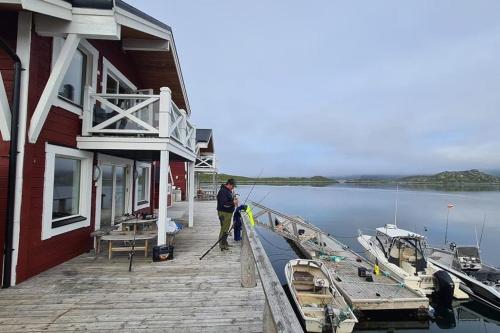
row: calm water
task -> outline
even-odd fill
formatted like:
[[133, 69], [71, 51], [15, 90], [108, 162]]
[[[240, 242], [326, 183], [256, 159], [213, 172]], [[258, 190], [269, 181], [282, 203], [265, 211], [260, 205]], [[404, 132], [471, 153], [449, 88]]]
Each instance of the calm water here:
[[[444, 241], [448, 202], [455, 206], [449, 210], [448, 240], [464, 245], [476, 243], [475, 228], [480, 239], [484, 216], [486, 220], [481, 245], [483, 261], [500, 267], [500, 190], [462, 191], [447, 191], [436, 189], [423, 189], [401, 188], [397, 192], [394, 187], [366, 187], [342, 185], [333, 185], [324, 187], [296, 186], [255, 186], [249, 200], [258, 202], [289, 215], [298, 215], [333, 235], [356, 251], [362, 251], [355, 238], [359, 229], [364, 233], [373, 234], [375, 228], [394, 221], [396, 197], [398, 197], [397, 223], [399, 227], [417, 232], [426, 236], [430, 245], [442, 245]], [[375, 332], [394, 332], [404, 328], [404, 332], [420, 332], [424, 331], [437, 332], [447, 329], [456, 332], [500, 332], [500, 314], [492, 312], [473, 301], [456, 307], [453, 313], [448, 313], [435, 320], [416, 321], [409, 318], [392, 318], [390, 313], [386, 318], [365, 319], [358, 328]], [[285, 240], [266, 230], [258, 229], [262, 242], [282, 283], [286, 283], [283, 273], [284, 267], [287, 261], [297, 256]], [[252, 186], [241, 186], [236, 189], [241, 195], [240, 201], [244, 201]]]

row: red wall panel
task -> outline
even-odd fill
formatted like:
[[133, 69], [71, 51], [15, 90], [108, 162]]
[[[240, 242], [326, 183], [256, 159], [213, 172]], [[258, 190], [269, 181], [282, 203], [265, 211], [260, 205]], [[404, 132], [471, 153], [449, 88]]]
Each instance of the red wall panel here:
[[174, 185], [175, 186], [181, 189], [182, 196], [182, 200], [186, 200], [187, 179], [185, 162], [175, 161], [171, 161], [170, 164], [171, 171], [173, 179]]
[[[94, 230], [95, 204], [95, 186], [92, 186], [91, 226], [53, 237], [47, 240], [41, 240], [45, 162], [45, 147], [46, 143], [76, 148], [76, 138], [81, 132], [81, 121], [77, 115], [57, 107], [52, 107], [46, 120], [37, 142], [33, 144], [27, 143], [25, 150], [24, 176], [21, 219], [21, 228], [19, 254], [17, 270], [17, 282], [20, 282], [45, 270], [90, 250], [93, 246], [90, 232]], [[30, 77], [28, 108], [29, 120], [34, 111], [50, 74], [52, 47], [52, 38], [44, 37], [33, 34], [32, 39]], [[99, 68], [102, 74], [102, 55], [106, 58], [135, 84], [140, 88], [134, 64], [130, 62], [117, 41], [89, 41], [100, 51]], [[98, 75], [98, 92], [101, 88], [101, 77]]]

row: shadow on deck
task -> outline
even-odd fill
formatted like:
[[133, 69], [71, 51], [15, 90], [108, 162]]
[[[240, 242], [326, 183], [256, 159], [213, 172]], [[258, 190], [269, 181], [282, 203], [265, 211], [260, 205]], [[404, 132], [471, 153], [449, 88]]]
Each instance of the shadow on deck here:
[[[147, 259], [139, 251], [135, 254], [133, 272], [128, 272], [128, 254], [117, 254], [109, 261], [103, 252], [97, 259], [92, 252], [82, 255], [43, 273], [17, 286], [0, 291], [0, 331], [62, 331], [89, 330], [93, 331], [114, 330], [118, 331], [219, 332], [261, 332], [265, 296], [260, 284], [255, 288], [242, 288], [240, 280], [240, 246], [236, 245], [227, 252], [221, 252], [217, 247], [200, 262], [199, 256], [217, 240], [219, 228], [214, 201], [195, 202], [195, 220], [193, 228], [185, 228], [175, 239], [175, 260], [153, 264], [150, 253]], [[182, 219], [182, 203], [170, 211], [174, 219]]]

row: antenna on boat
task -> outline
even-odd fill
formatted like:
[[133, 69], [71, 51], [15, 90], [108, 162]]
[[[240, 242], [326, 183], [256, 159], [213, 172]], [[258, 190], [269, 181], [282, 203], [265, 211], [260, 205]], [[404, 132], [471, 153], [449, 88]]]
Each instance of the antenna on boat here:
[[482, 229], [478, 245], [478, 249], [480, 246], [482, 241], [484, 230], [485, 225], [486, 221], [486, 214], [484, 214], [483, 225], [482, 224]]
[[447, 243], [447, 239], [448, 227], [449, 217], [450, 209], [454, 207], [455, 206], [451, 203], [448, 203], [447, 208], [446, 226], [445, 233], [445, 246]]
[[394, 224], [397, 228], [397, 221], [398, 205], [399, 189], [399, 184], [397, 184], [397, 192], [395, 204], [394, 222]]
[[476, 245], [479, 251], [478, 233], [477, 235], [477, 224], [475, 224], [475, 233]]

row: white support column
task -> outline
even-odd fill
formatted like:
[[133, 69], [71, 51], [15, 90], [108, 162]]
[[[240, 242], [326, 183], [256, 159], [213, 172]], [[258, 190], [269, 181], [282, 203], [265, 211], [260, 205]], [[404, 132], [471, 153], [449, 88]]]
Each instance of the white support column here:
[[169, 137], [170, 129], [170, 123], [171, 101], [171, 90], [167, 87], [161, 87], [160, 90], [159, 113], [159, 137], [162, 138]]
[[169, 151], [163, 149], [160, 153], [160, 166], [159, 164], [160, 171], [159, 186], [158, 215], [158, 219], [157, 223], [158, 227], [158, 245], [166, 244], [166, 234], [167, 212], [168, 188], [168, 179], [169, 157]]
[[59, 88], [72, 60], [81, 38], [75, 34], [68, 34], [60, 53], [51, 72], [47, 82], [31, 119], [28, 137], [29, 135], [29, 142], [36, 143], [38, 137], [42, 129]]
[[187, 192], [188, 198], [188, 225], [189, 227], [193, 227], [194, 223], [194, 204], [195, 190], [194, 171], [195, 167], [195, 163], [194, 161], [192, 162], [188, 162], [188, 184], [189, 188]]
[[17, 266], [19, 251], [20, 235], [21, 213], [22, 205], [24, 164], [26, 135], [28, 119], [28, 108], [29, 86], [31, 43], [32, 17], [32, 13], [27, 11], [23, 11], [19, 13], [18, 22], [17, 45], [16, 51], [21, 61], [24, 70], [21, 74], [19, 114], [18, 149], [17, 159], [16, 180], [14, 216], [13, 247], [11, 273], [11, 284], [15, 285], [17, 281], [16, 272], [17, 274]]

